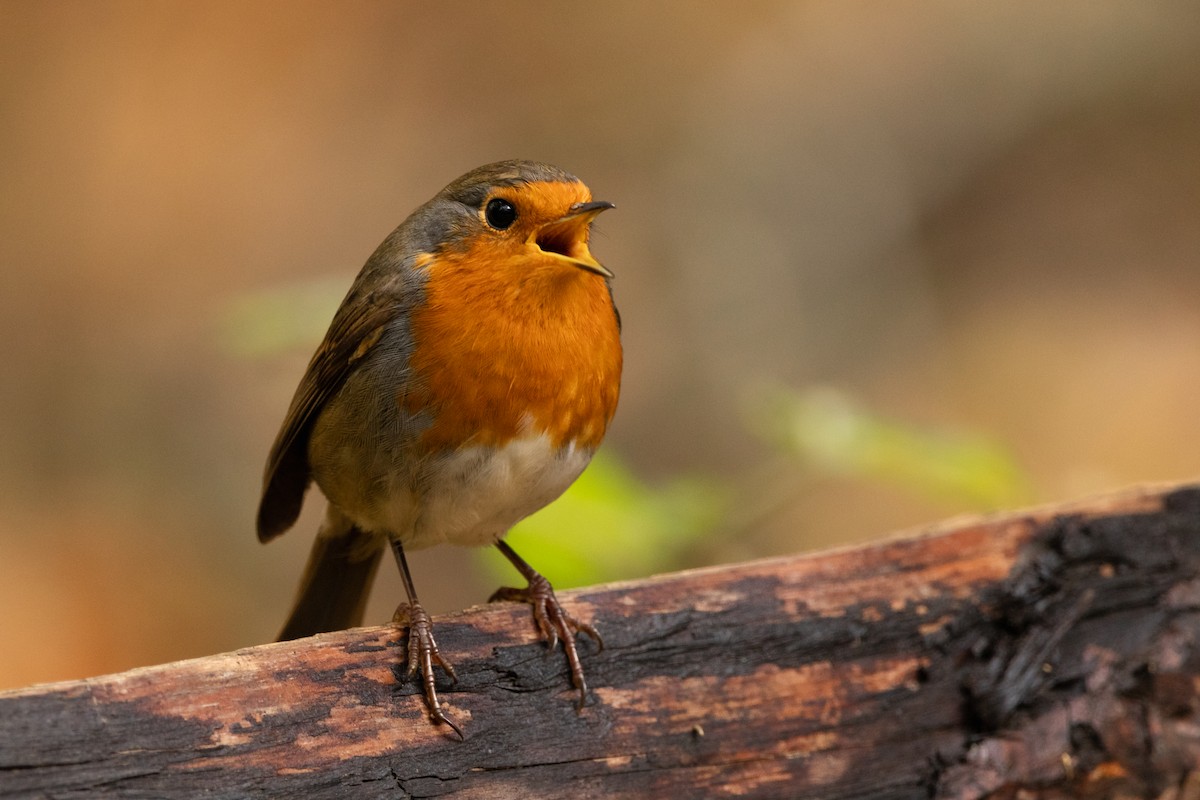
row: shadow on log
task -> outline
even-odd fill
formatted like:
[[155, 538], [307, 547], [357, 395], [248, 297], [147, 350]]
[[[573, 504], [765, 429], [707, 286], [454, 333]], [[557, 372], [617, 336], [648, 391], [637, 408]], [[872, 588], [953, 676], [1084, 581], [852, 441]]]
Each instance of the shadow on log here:
[[561, 593], [567, 607], [602, 630], [607, 646], [602, 653], [586, 638], [581, 645], [593, 703], [577, 714], [564, 659], [537, 639], [527, 607], [494, 604], [437, 620], [439, 644], [458, 669], [459, 683], [440, 690], [466, 741], [427, 720], [418, 686], [403, 679], [401, 646], [390, 627], [364, 628], [80, 681], [0, 693], [0, 797], [411, 798], [621, 797], [900, 798], [1200, 798], [1200, 703], [1200, 486], [1128, 492], [1070, 506], [951, 524], [923, 535], [822, 554], [775, 559]]

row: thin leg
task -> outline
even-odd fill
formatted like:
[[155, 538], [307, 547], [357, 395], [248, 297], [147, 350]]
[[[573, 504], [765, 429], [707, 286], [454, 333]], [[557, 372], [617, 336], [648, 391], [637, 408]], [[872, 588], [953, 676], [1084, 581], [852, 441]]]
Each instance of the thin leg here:
[[593, 625], [575, 620], [562, 608], [549, 582], [526, 562], [505, 541], [497, 541], [496, 546], [529, 583], [525, 589], [506, 587], [498, 589], [488, 601], [507, 600], [530, 603], [533, 607], [534, 619], [543, 636], [547, 639], [550, 648], [554, 648], [561, 638], [570, 669], [573, 686], [579, 691], [578, 709], [584, 708], [588, 692], [583, 670], [576, 646], [576, 634], [583, 633], [594, 639], [602, 651], [604, 643]]
[[465, 739], [460, 728], [443, 713], [436, 691], [433, 668], [435, 663], [443, 668], [453, 682], [458, 682], [452, 665], [443, 659], [433, 635], [431, 618], [419, 603], [401, 543], [393, 540], [391, 543], [408, 601], [399, 605], [392, 620], [408, 630], [407, 659], [407, 675], [411, 680], [420, 669], [426, 701], [433, 718], [450, 726], [461, 739]]

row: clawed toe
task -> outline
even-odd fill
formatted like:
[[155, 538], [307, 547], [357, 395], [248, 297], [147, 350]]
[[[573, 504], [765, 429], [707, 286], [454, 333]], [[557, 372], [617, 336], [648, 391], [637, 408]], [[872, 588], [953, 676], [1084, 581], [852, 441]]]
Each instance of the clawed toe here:
[[552, 650], [561, 639], [570, 670], [572, 684], [579, 692], [578, 709], [582, 710], [587, 700], [588, 690], [575, 638], [580, 634], [585, 634], [597, 642], [599, 649], [603, 650], [603, 642], [597, 630], [591, 625], [576, 619], [566, 612], [558, 600], [550, 583], [521, 559], [507, 544], [501, 541], [496, 544], [528, 581], [529, 585], [525, 588], [501, 587], [490, 597], [489, 602], [504, 600], [529, 603], [533, 608], [534, 622]]
[[412, 679], [419, 671], [430, 714], [435, 720], [447, 724], [461, 739], [465, 739], [462, 731], [443, 711], [437, 694], [434, 673], [434, 665], [440, 666], [451, 679], [452, 684], [457, 684], [457, 677], [452, 665], [443, 658], [433, 636], [431, 618], [421, 605], [405, 603], [398, 607], [393, 617], [394, 621], [407, 627], [407, 656], [406, 675]]

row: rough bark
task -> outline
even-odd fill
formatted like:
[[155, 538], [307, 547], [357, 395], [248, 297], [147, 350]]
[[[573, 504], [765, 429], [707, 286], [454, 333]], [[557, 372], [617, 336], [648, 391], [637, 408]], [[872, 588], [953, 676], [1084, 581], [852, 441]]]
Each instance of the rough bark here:
[[1200, 670], [1200, 486], [1129, 492], [1076, 505], [946, 525], [937, 531], [858, 548], [687, 572], [561, 594], [567, 607], [602, 630], [607, 647], [580, 640], [594, 702], [577, 714], [563, 658], [537, 639], [527, 607], [505, 604], [477, 608], [436, 620], [439, 643], [458, 671], [458, 685], [440, 687], [449, 713], [465, 728], [465, 742], [427, 719], [418, 688], [402, 674], [403, 651], [391, 627], [365, 628], [91, 679], [0, 693], [0, 797], [426, 797], [499, 798], [530, 797], [1029, 798], [1200, 798], [1200, 719], [1195, 690]]

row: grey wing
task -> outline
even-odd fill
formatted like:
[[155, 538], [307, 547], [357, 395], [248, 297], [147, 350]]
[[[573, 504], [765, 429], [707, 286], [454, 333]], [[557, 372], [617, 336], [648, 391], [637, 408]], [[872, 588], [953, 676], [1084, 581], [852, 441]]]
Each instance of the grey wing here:
[[263, 491], [257, 515], [258, 540], [266, 542], [290, 528], [298, 517], [311, 477], [307, 451], [309, 438], [314, 422], [329, 399], [338, 392], [357, 362], [374, 346], [397, 311], [395, 300], [375, 293], [361, 294], [352, 289], [335, 316], [330, 328], [309, 364], [293, 398], [284, 422], [271, 449], [264, 476]]

